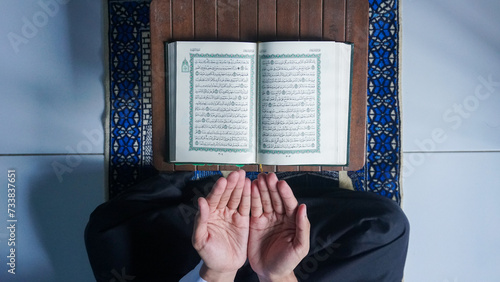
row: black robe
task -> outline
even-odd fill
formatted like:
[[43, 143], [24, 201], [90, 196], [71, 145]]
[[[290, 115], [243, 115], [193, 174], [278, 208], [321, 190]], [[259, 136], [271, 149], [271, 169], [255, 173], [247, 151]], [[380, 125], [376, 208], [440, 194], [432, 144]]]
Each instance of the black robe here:
[[[221, 176], [213, 176], [202, 180], [190, 181], [192, 173], [159, 174], [158, 175], [128, 190], [98, 207], [91, 215], [85, 231], [85, 242], [90, 262], [97, 281], [177, 281], [197, 265], [201, 259], [191, 244], [194, 219], [197, 211], [197, 197], [208, 195], [215, 181]], [[338, 188], [338, 182], [313, 173], [307, 173], [286, 179], [300, 203], [306, 203], [311, 227], [311, 240], [309, 253], [297, 267], [295, 273], [299, 281], [402, 281], [409, 237], [409, 222], [397, 203], [373, 193], [353, 191]], [[247, 262], [238, 272], [235, 281], [259, 281]]]

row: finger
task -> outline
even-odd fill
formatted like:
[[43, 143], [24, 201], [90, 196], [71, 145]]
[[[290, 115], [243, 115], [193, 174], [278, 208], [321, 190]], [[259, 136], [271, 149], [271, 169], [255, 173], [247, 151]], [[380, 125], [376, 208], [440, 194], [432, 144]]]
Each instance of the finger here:
[[310, 223], [307, 216], [307, 210], [305, 204], [301, 204], [297, 210], [296, 219], [296, 232], [295, 237], [293, 242], [295, 249], [299, 251], [300, 254], [304, 257], [308, 253], [310, 246], [309, 247], [310, 241]]
[[198, 200], [199, 211], [196, 216], [193, 233], [192, 240], [193, 247], [197, 250], [201, 249], [204, 245], [208, 237], [207, 233], [209, 213], [209, 207], [208, 203], [206, 199], [201, 196]]
[[211, 191], [207, 196], [206, 199], [210, 208], [210, 210], [214, 210], [216, 209], [225, 190], [225, 188], [227, 184], [227, 181], [223, 176], [216, 181]]
[[237, 183], [239, 178], [239, 174], [238, 171], [233, 171], [228, 175], [227, 179], [227, 183], [224, 191], [217, 206], [217, 209], [225, 208]]
[[248, 216], [250, 212], [251, 200], [251, 183], [250, 179], [246, 178], [245, 179], [244, 186], [242, 190], [242, 194], [241, 201], [239, 207], [239, 211], [240, 215], [244, 216]]
[[227, 205], [229, 209], [234, 210], [236, 210], [240, 204], [242, 196], [243, 189], [245, 184], [245, 171], [243, 170], [239, 170], [238, 173], [238, 179], [235, 187], [231, 195], [229, 201]]
[[264, 213], [270, 213], [274, 210], [273, 209], [272, 203], [269, 191], [266, 181], [266, 177], [264, 173], [260, 173], [258, 176], [257, 181], [258, 187], [259, 189], [262, 206]]
[[282, 200], [284, 206], [285, 212], [287, 216], [292, 216], [295, 212], [297, 208], [298, 204], [298, 202], [293, 193], [290, 187], [284, 180], [278, 182], [278, 190]]
[[269, 173], [266, 177], [266, 182], [269, 192], [271, 198], [272, 204], [274, 211], [278, 213], [278, 214], [282, 214], [284, 213], [284, 209], [282, 200], [277, 188], [278, 179], [276, 175], [273, 173]]
[[259, 190], [257, 182], [257, 180], [254, 180], [251, 184], [251, 216], [254, 217], [259, 217], [261, 216], [263, 212], [261, 199]]

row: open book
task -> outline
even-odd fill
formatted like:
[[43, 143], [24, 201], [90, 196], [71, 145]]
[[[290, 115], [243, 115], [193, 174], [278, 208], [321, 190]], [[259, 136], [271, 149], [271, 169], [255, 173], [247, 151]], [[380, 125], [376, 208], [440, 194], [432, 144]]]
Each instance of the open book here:
[[234, 42], [175, 42], [166, 44], [167, 92], [169, 161], [173, 163], [198, 163], [292, 165], [347, 165], [349, 150], [349, 123], [352, 45], [344, 43], [321, 41], [317, 42], [276, 42], [256, 43]]

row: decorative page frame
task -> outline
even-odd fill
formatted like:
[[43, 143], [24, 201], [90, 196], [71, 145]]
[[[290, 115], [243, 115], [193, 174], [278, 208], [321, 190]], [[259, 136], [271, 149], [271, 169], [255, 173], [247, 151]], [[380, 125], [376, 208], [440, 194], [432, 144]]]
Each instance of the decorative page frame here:
[[[255, 114], [255, 86], [255, 54], [252, 55], [248, 54], [213, 54], [205, 53], [201, 54], [197, 53], [190, 53], [190, 91], [190, 122], [189, 135], [190, 133], [189, 142], [189, 151], [225, 152], [231, 152], [235, 153], [252, 152], [251, 148], [253, 147], [253, 141], [255, 138], [255, 121], [253, 117]], [[193, 102], [194, 98], [194, 59], [195, 57], [202, 58], [225, 58], [250, 59], [250, 94], [249, 92], [250, 99], [249, 110], [250, 114], [249, 121], [249, 133], [248, 148], [244, 149], [218, 148], [214, 148], [196, 147], [196, 144], [193, 145], [193, 134], [194, 106]]]
[[[276, 150], [262, 149], [261, 130], [262, 126], [261, 123], [262, 119], [261, 112], [261, 101], [259, 98], [258, 115], [258, 153], [265, 154], [292, 154], [315, 153], [320, 153], [321, 143], [320, 144], [321, 130], [320, 124], [321, 92], [321, 54], [278, 54], [280, 55], [272, 54], [270, 55], [264, 54], [259, 56], [259, 81], [261, 80], [260, 76], [261, 74], [260, 67], [262, 58], [268, 59], [299, 58], [314, 58], [317, 60], [316, 75], [316, 79], [317, 83], [316, 88], [317, 95], [316, 100], [316, 144], [317, 144], [316, 149], [292, 150], [283, 150], [285, 149]], [[258, 89], [258, 95], [262, 95], [261, 85], [259, 82]]]

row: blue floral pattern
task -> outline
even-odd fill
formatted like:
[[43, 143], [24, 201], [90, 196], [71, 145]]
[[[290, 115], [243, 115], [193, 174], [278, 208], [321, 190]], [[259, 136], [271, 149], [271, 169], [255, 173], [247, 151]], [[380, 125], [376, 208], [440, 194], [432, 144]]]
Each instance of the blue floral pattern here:
[[370, 0], [369, 27], [368, 94], [367, 113], [367, 160], [364, 168], [358, 171], [348, 173], [352, 180], [356, 190], [373, 192], [392, 199], [398, 203], [401, 203], [400, 182], [401, 154], [401, 145], [400, 132], [401, 128], [399, 98], [399, 33], [398, 0]]

